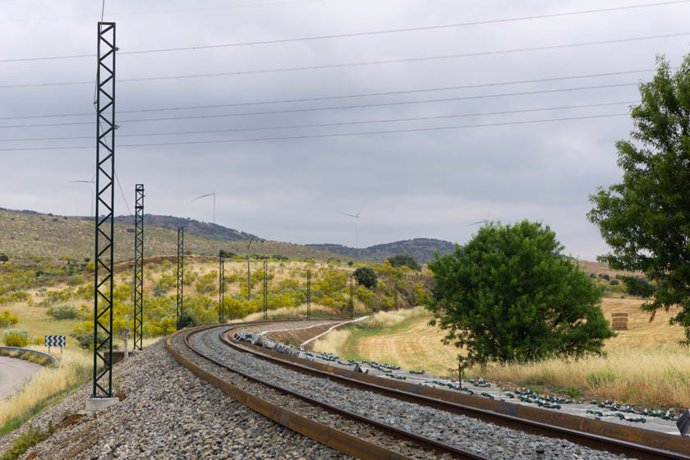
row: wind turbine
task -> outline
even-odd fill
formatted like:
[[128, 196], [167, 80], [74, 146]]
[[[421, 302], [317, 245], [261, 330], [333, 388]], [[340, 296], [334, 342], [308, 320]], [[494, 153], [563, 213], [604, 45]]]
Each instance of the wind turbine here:
[[94, 204], [95, 186], [95, 181], [96, 180], [93, 179], [89, 180], [73, 180], [69, 182], [72, 183], [77, 183], [90, 184], [92, 185], [91, 190], [91, 205], [89, 213], [88, 212], [87, 217], [93, 214], [95, 214]]
[[481, 224], [481, 225], [485, 225], [490, 222], [489, 218], [490, 214], [490, 211], [487, 212], [487, 216], [485, 219], [477, 221], [467, 225], [469, 228], [469, 226], [473, 226]]
[[212, 192], [210, 193], [204, 194], [195, 198], [191, 200], [192, 202], [208, 197], [212, 196], [213, 198], [213, 223], [216, 224], [216, 192]]
[[356, 214], [352, 214], [343, 212], [341, 213], [347, 216], [354, 218], [356, 223], [356, 244], [355, 249], [359, 249], [358, 235], [359, 231], [359, 222], [360, 214], [361, 212], [364, 207], [362, 207]]

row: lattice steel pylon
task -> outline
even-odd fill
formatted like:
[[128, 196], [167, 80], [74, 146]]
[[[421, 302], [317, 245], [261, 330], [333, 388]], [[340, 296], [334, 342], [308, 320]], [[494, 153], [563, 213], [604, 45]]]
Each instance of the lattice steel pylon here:
[[176, 313], [176, 326], [179, 331], [180, 328], [180, 321], [184, 309], [183, 305], [184, 297], [184, 227], [178, 227], [177, 258], [176, 283], [177, 290]]
[[264, 320], [268, 320], [268, 264], [267, 260], [264, 260], [263, 267], [264, 272], [263, 275], [263, 314]]
[[311, 271], [307, 270], [306, 296], [307, 312], [307, 320], [309, 320], [311, 316]]
[[144, 184], [135, 184], [135, 228], [134, 251], [134, 274], [133, 305], [134, 309], [133, 340], [133, 350], [143, 350], [143, 310], [144, 276]]
[[112, 369], [113, 291], [114, 215], [115, 140], [115, 98], [116, 28], [113, 22], [98, 22], [97, 57], [97, 83], [95, 103], [97, 115], [96, 128], [96, 172], [95, 229], [94, 310], [93, 388], [92, 394], [93, 398], [112, 398]]
[[225, 296], [225, 288], [224, 263], [225, 253], [221, 250], [219, 253], [219, 300], [218, 311], [219, 323], [225, 323], [225, 304], [224, 300]]
[[354, 288], [353, 277], [351, 274], [349, 281], [349, 303], [350, 317], [354, 319]]

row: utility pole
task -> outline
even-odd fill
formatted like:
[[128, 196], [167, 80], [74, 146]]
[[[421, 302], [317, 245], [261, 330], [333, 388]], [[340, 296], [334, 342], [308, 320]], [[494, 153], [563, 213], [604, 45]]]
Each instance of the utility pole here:
[[184, 228], [180, 226], [178, 229], [177, 256], [176, 285], [177, 289], [176, 308], [176, 328], [180, 330], [180, 322], [183, 311], [184, 289]]
[[263, 276], [263, 306], [264, 320], [268, 320], [268, 261], [264, 259], [263, 268], [264, 271]]
[[350, 275], [349, 284], [349, 301], [350, 317], [354, 319], [354, 290], [353, 277], [354, 276]]
[[252, 240], [254, 239], [250, 239], [248, 244], [247, 255], [247, 301], [251, 300], [251, 277], [250, 262], [251, 252], [250, 252]]
[[143, 350], [143, 309], [144, 275], [144, 184], [136, 184], [135, 189], [135, 229], [134, 252], [134, 283], [133, 296], [134, 316], [133, 347], [134, 350]]
[[311, 314], [311, 272], [308, 268], [307, 273], [306, 298], [307, 308], [307, 321], [310, 320]]
[[115, 139], [115, 113], [116, 27], [115, 22], [98, 22], [97, 53], [98, 57], [96, 98], [95, 103], [97, 115], [96, 126], [96, 173], [95, 234], [94, 283], [93, 376], [92, 399], [112, 398], [112, 368], [113, 294], [114, 215]]
[[218, 307], [219, 323], [223, 324], [225, 321], [225, 307], [224, 303], [225, 291], [224, 261], [225, 253], [222, 249], [219, 253], [219, 305]]

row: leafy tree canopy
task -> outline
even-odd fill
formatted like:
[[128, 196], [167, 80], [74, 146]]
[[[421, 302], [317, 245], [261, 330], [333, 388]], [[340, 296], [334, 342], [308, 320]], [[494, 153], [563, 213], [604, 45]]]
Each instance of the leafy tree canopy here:
[[529, 361], [551, 356], [576, 356], [600, 352], [605, 338], [611, 337], [612, 333], [599, 306], [601, 291], [577, 265], [562, 254], [562, 247], [555, 237], [554, 232], [538, 223], [523, 221], [514, 225], [488, 224], [481, 228], [475, 237], [463, 247], [458, 246], [453, 253], [438, 258], [429, 264], [435, 279], [435, 300], [428, 305], [435, 317], [434, 323], [447, 330], [445, 341], [468, 350], [467, 363]]
[[408, 267], [413, 270], [417, 271], [421, 270], [421, 267], [417, 261], [413, 256], [405, 254], [398, 254], [387, 259], [392, 266], [396, 267], [400, 267], [404, 266]]
[[687, 191], [690, 184], [690, 54], [674, 74], [665, 58], [659, 58], [657, 72], [652, 81], [640, 85], [641, 103], [632, 108], [631, 115], [633, 123], [630, 139], [617, 142], [618, 164], [623, 171], [623, 181], [606, 189], [600, 187], [590, 199], [594, 206], [588, 215], [589, 219], [598, 226], [604, 239], [611, 248], [611, 252], [600, 258], [614, 268], [641, 271], [657, 286], [653, 298], [643, 305], [643, 309], [652, 312], [652, 318], [658, 309], [679, 306], [680, 310], [670, 322], [684, 326], [686, 338], [682, 343], [686, 345], [690, 344], [690, 196]]
[[372, 268], [368, 267], [359, 267], [354, 271], [353, 275], [358, 284], [367, 288], [370, 289], [376, 288], [378, 280], [376, 273]]

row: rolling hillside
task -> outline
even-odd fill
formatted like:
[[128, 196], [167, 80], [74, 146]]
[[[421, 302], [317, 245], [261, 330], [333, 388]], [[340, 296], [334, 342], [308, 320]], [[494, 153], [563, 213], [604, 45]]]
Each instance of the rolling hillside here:
[[[236, 230], [212, 223], [202, 222], [187, 218], [146, 214], [144, 218], [145, 225], [152, 227], [166, 228], [175, 230], [180, 226], [184, 227], [186, 234], [195, 235], [209, 239], [222, 241], [247, 240], [251, 239], [260, 240], [258, 236]], [[134, 226], [134, 216], [117, 216], [114, 223]], [[91, 220], [86, 217], [85, 220]]]
[[[30, 211], [14, 211], [0, 208], [0, 253], [7, 253], [10, 257], [69, 258], [79, 260], [93, 257], [94, 224], [91, 220], [80, 217], [71, 217], [42, 214]], [[211, 224], [205, 224], [192, 220], [162, 217], [163, 226], [151, 225], [147, 216], [145, 232], [145, 256], [149, 257], [175, 254], [177, 250], [177, 227], [181, 222], [186, 231], [185, 238], [185, 249], [187, 253], [205, 255], [217, 255], [220, 249], [237, 254], [247, 254], [247, 240], [237, 239], [242, 236], [253, 237], [252, 235]], [[311, 258], [325, 260], [335, 255], [318, 249], [295, 244], [257, 239], [251, 246], [251, 253], [264, 256], [280, 255], [299, 258]], [[125, 261], [133, 258], [133, 225], [126, 223], [115, 223], [115, 261]], [[229, 235], [225, 241], [220, 238], [222, 234]], [[156, 215], [151, 221], [156, 222]], [[128, 222], [126, 218], [120, 222]]]
[[371, 246], [367, 248], [358, 249], [340, 245], [332, 244], [310, 244], [309, 247], [338, 254], [349, 258], [368, 261], [381, 262], [390, 257], [399, 254], [405, 254], [413, 256], [421, 263], [427, 263], [433, 259], [436, 252], [440, 255], [442, 255], [452, 252], [454, 248], [454, 244], [450, 242], [442, 240], [425, 238], [415, 238], [417, 239], [406, 240], [390, 243]]

